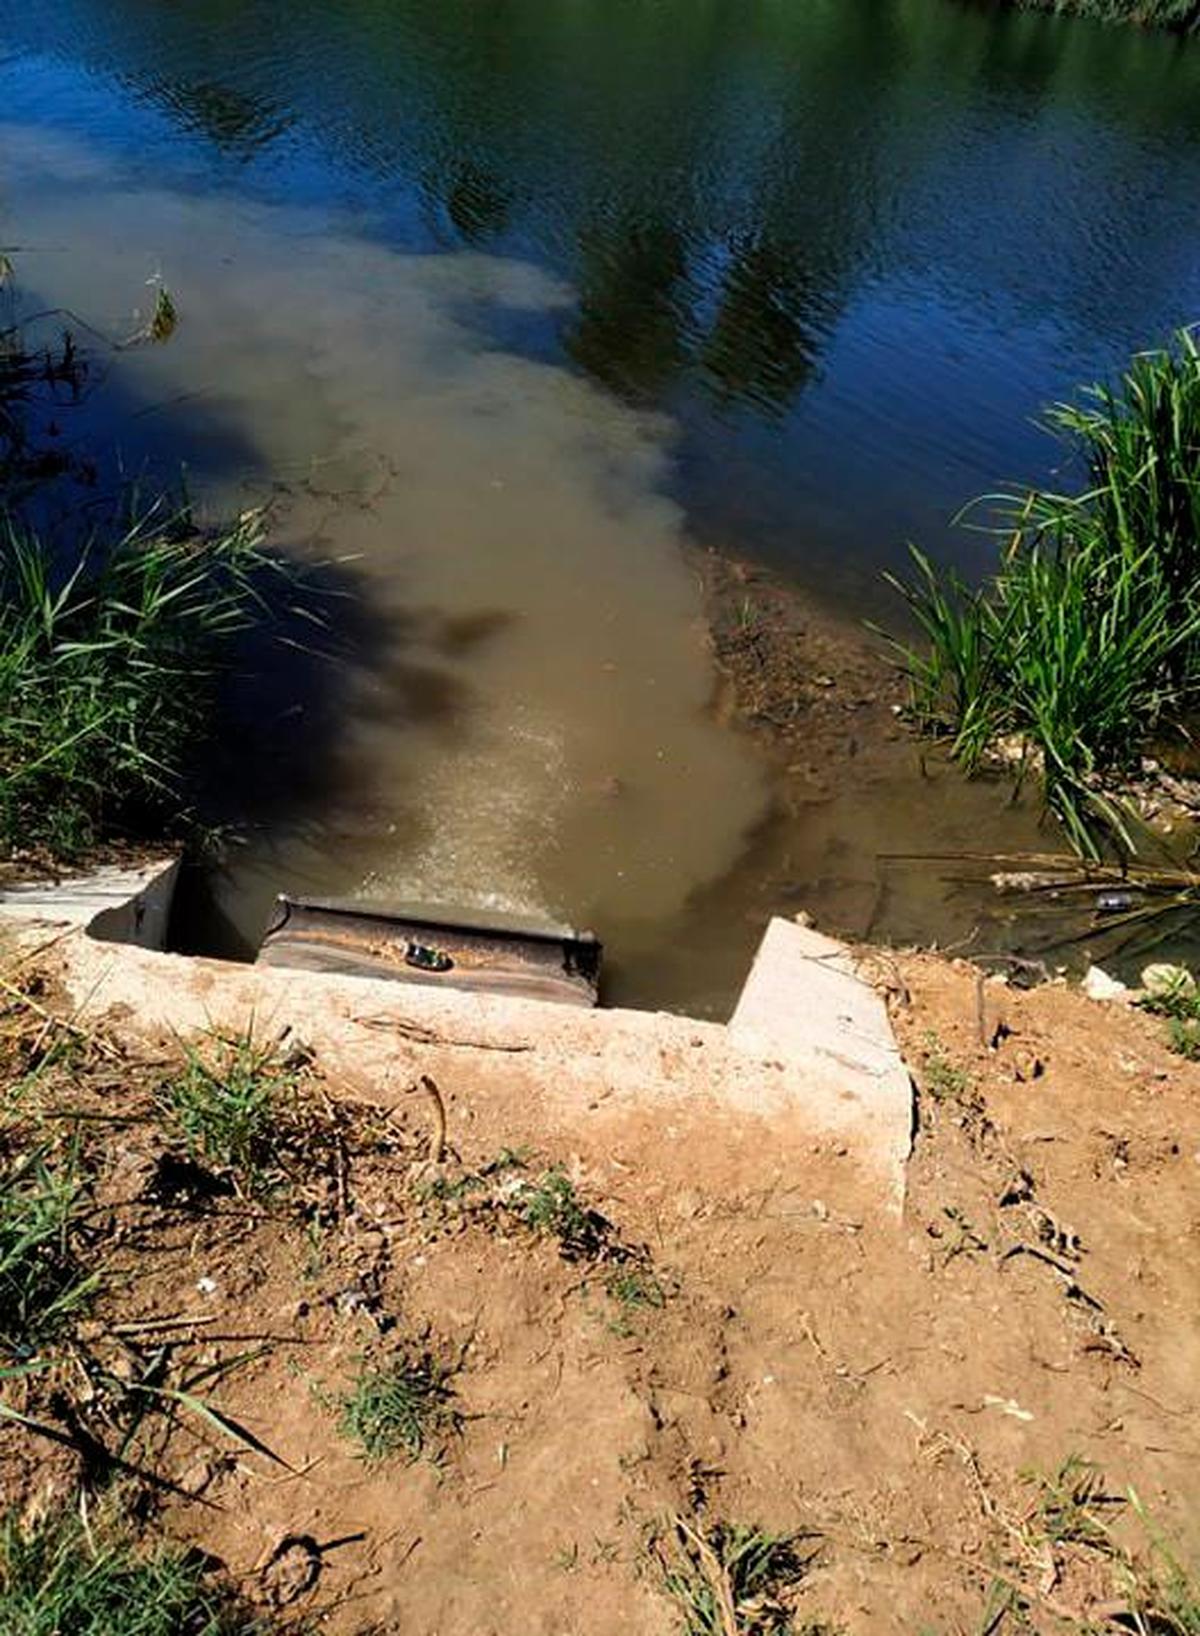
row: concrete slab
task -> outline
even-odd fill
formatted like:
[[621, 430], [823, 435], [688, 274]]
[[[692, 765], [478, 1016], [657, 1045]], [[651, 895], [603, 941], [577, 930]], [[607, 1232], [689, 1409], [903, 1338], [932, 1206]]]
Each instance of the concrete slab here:
[[[845, 1198], [868, 1199], [883, 1217], [894, 1217], [902, 1202], [911, 1126], [911, 1090], [882, 1002], [858, 974], [844, 946], [782, 921], [772, 921], [730, 1026], [661, 1013], [565, 1007], [536, 1000], [165, 954], [143, 945], [159, 926], [155, 879], [137, 874], [133, 899], [113, 902], [124, 884], [112, 871], [94, 878], [0, 895], [0, 923], [39, 943], [56, 914], [66, 934], [54, 946], [54, 960], [81, 1022], [102, 1020], [148, 1034], [247, 1030], [263, 1039], [287, 1031], [311, 1045], [333, 1081], [382, 1102], [400, 1101], [425, 1072], [457, 1098], [465, 1118], [491, 1118], [498, 1106], [518, 1110], [524, 1128], [617, 1151], [624, 1131], [646, 1123], [697, 1184], [742, 1153], [750, 1170], [783, 1179], [773, 1184], [803, 1191], [809, 1175], [845, 1175]], [[110, 927], [129, 936], [126, 942], [100, 941], [96, 934]]]
[[153, 858], [138, 866], [102, 867], [84, 874], [19, 883], [0, 888], [0, 919], [56, 927], [76, 927], [105, 942], [134, 944], [147, 949], [164, 950], [178, 869], [176, 858]]
[[902, 1059], [882, 997], [860, 973], [850, 950], [843, 944], [798, 923], [775, 918], [769, 924], [728, 1027], [730, 1042], [755, 1056], [777, 1056], [807, 1078], [813, 1117], [830, 1117], [819, 1105], [823, 1097], [856, 1104], [863, 1124], [885, 1148], [892, 1171], [901, 1174], [911, 1148], [913, 1096], [911, 1078]]

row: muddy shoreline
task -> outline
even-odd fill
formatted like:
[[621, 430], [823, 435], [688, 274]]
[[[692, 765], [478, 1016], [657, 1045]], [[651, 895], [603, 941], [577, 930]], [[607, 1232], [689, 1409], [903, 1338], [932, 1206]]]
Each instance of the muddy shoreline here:
[[[774, 879], [779, 909], [807, 911], [821, 928], [861, 941], [908, 948], [931, 948], [991, 959], [1008, 955], [1079, 974], [1096, 960], [1134, 981], [1145, 957], [1196, 964], [1197, 940], [1184, 911], [1162, 925], [1162, 941], [1124, 948], [1115, 921], [1093, 911], [1081, 891], [1005, 893], [992, 882], [1000, 858], [1059, 857], [1066, 877], [1078, 868], [1055, 825], [1043, 815], [1035, 776], [1020, 790], [1010, 764], [998, 757], [992, 769], [968, 779], [903, 719], [908, 685], [876, 635], [822, 606], [808, 591], [751, 562], [712, 551], [696, 555], [717, 682], [713, 710], [729, 728], [749, 735], [772, 769], [776, 796], [775, 833], [793, 833], [800, 853], [841, 856], [840, 869], [829, 878]], [[1147, 824], [1140, 875], [1162, 867], [1164, 892], [1191, 869], [1200, 810], [1200, 788], [1171, 747], [1156, 746], [1137, 776], [1110, 790], [1130, 803]], [[826, 809], [824, 842], [805, 849], [802, 838]], [[1111, 870], [1096, 875], [1096, 890], [1112, 885]]]
[[821, 792], [875, 746], [910, 741], [898, 719], [906, 694], [904, 681], [868, 632], [818, 606], [812, 597], [770, 570], [740, 558], [711, 550], [697, 556], [711, 645], [718, 676], [715, 710], [719, 720], [746, 730], [773, 762], [786, 793]]
[[1001, 775], [968, 779], [931, 745], [916, 737], [902, 719], [907, 685], [877, 636], [821, 604], [811, 593], [753, 562], [712, 549], [695, 557], [715, 675], [714, 713], [728, 729], [748, 736], [771, 769], [773, 792], [772, 816], [752, 842], [743, 868], [762, 874], [759, 902], [781, 912], [805, 912], [824, 930], [862, 942], [968, 950], [978, 943], [991, 949], [1015, 941], [1007, 924], [991, 925], [995, 907], [991, 887], [946, 880], [932, 855], [1045, 848], [1035, 802], [1015, 797], [1009, 780]]

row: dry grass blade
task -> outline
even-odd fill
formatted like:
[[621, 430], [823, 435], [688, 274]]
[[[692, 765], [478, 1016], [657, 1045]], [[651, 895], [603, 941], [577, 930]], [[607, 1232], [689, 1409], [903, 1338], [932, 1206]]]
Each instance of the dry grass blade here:
[[673, 1520], [676, 1528], [693, 1543], [701, 1564], [713, 1593], [722, 1628], [722, 1636], [740, 1636], [738, 1620], [728, 1573], [707, 1540], [680, 1515], [676, 1514]]
[[135, 1382], [128, 1390], [145, 1393], [162, 1400], [175, 1402], [203, 1420], [221, 1435], [243, 1447], [259, 1454], [290, 1471], [295, 1470], [286, 1461], [246, 1427], [224, 1412], [202, 1399], [180, 1388], [157, 1387]]
[[758, 1527], [718, 1522], [704, 1529], [679, 1515], [672, 1517], [673, 1550], [659, 1556], [665, 1591], [675, 1601], [683, 1618], [685, 1636], [785, 1636], [792, 1623], [784, 1593], [801, 1578], [806, 1565], [797, 1552], [795, 1538], [771, 1535]]

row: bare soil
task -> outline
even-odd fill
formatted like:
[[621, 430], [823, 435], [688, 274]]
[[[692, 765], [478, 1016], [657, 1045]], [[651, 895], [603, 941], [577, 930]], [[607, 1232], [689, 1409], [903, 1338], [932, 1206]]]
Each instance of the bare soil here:
[[[154, 1088], [178, 1059], [175, 1041], [90, 1035], [41, 1076], [36, 1096], [49, 1130], [72, 1109], [90, 1157], [89, 1263], [104, 1270], [104, 1294], [56, 1373], [12, 1384], [7, 1398], [63, 1433], [63, 1444], [10, 1427], [0, 1449], [5, 1504], [40, 1505], [111, 1476], [114, 1453], [147, 1527], [202, 1546], [263, 1606], [340, 1633], [668, 1633], [684, 1628], [660, 1573], [671, 1517], [756, 1523], [800, 1538], [807, 1569], [790, 1592], [795, 1629], [912, 1633], [1104, 1628], [1128, 1592], [1110, 1547], [1052, 1538], [1037, 1479], [1078, 1454], [1104, 1473], [1106, 1527], [1139, 1552], [1147, 1538], [1125, 1496], [1130, 1487], [1186, 1560], [1200, 1553], [1198, 1168], [1200, 1068], [1168, 1052], [1156, 1019], [1055, 986], [1024, 992], [932, 956], [877, 960], [920, 1091], [904, 1220], [889, 1219], [831, 1153], [782, 1171], [760, 1127], [741, 1142], [719, 1107], [676, 1142], [652, 1116], [625, 1125], [619, 1151], [590, 1134], [548, 1152], [517, 1096], [473, 1097], [468, 1079], [443, 1093], [447, 1143], [438, 1164], [435, 1098], [419, 1091], [389, 1111], [310, 1070], [279, 1188], [260, 1199], [190, 1173], [155, 1111]], [[430, 1353], [448, 1366], [461, 1421], [417, 1459], [366, 1464], [338, 1429], [337, 1398], [364, 1359], [386, 1359], [402, 1346]], [[504, 1168], [470, 1181], [516, 1147], [530, 1176], [561, 1164], [582, 1202], [609, 1223], [600, 1250], [567, 1257], [505, 1205]], [[86, 1357], [118, 1376], [176, 1384], [211, 1370], [196, 1392], [225, 1418], [225, 1428], [173, 1404], [134, 1435]], [[637, 1250], [663, 1299], [625, 1306], [609, 1292], [617, 1245]], [[52, 1037], [53, 989], [36, 993], [7, 1066], [10, 1081]]]

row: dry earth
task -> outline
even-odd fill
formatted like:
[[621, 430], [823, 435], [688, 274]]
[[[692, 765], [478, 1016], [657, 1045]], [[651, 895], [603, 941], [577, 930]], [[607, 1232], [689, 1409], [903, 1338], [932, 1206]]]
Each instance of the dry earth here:
[[[889, 1219], [834, 1149], [780, 1163], [766, 1124], [695, 1109], [669, 1140], [651, 1112], [548, 1145], [514, 1078], [476, 1094], [469, 1063], [442, 1084], [447, 1150], [435, 1165], [435, 1100], [425, 1091], [372, 1108], [369, 1089], [308, 1071], [286, 1188], [256, 1201], [187, 1174], [155, 1111], [154, 1089], [178, 1062], [176, 1041], [92, 1034], [38, 1082], [38, 1106], [54, 1120], [74, 1108], [91, 1153], [90, 1262], [104, 1269], [105, 1291], [81, 1341], [116, 1374], [178, 1382], [211, 1368], [203, 1397], [272, 1453], [254, 1453], [193, 1412], [150, 1416], [125, 1450], [140, 1511], [153, 1526], [212, 1552], [250, 1596], [335, 1632], [465, 1636], [666, 1634], [685, 1628], [661, 1576], [675, 1513], [704, 1530], [725, 1519], [797, 1535], [806, 1570], [786, 1594], [796, 1631], [944, 1633], [1102, 1628], [1128, 1597], [1113, 1540], [1143, 1553], [1147, 1534], [1123, 1496], [1131, 1487], [1186, 1560], [1200, 1555], [1198, 1193], [1200, 1069], [1167, 1051], [1157, 1020], [1056, 987], [1024, 992], [929, 956], [877, 963], [921, 1094], [904, 1219]], [[0, 1462], [6, 1504], [31, 1505], [101, 1476], [125, 1426], [77, 1356], [54, 1378], [17, 1383], [22, 1407], [69, 1434], [74, 1450], [9, 1428]], [[337, 1398], [360, 1365], [406, 1347], [449, 1367], [460, 1422], [417, 1459], [365, 1463], [338, 1429]], [[511, 1209], [511, 1178], [561, 1164], [583, 1202], [612, 1224], [597, 1253], [566, 1258]], [[1096, 1463], [1107, 1496], [1086, 1508], [1106, 1529], [1091, 1546], [1062, 1526], [1040, 1483], [1074, 1454]], [[56, 1034], [41, 1012], [11, 999], [9, 1079]], [[635, 1264], [643, 1299], [623, 1303], [609, 1285]], [[471, 1183], [507, 1150], [523, 1150], [525, 1171], [500, 1168]], [[622, 1246], [645, 1251], [645, 1262], [621, 1263]], [[54, 1012], [53, 984], [33, 1004]]]

